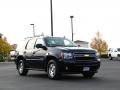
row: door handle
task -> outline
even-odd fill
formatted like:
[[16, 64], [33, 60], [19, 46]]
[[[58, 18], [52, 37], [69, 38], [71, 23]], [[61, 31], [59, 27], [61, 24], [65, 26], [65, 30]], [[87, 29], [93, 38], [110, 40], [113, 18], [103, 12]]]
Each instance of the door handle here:
[[33, 51], [33, 55], [34, 54], [40, 51], [40, 49], [36, 51]]
[[25, 54], [26, 54], [26, 51], [22, 52]]
[[34, 54], [37, 52], [33, 51], [33, 55]]

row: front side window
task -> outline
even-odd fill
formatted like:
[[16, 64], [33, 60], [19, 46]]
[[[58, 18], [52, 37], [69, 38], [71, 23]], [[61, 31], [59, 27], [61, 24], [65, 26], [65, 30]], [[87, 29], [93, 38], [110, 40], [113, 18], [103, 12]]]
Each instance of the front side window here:
[[58, 46], [67, 47], [76, 47], [76, 45], [71, 41], [67, 39], [58, 37], [47, 37], [46, 39], [45, 37], [45, 42], [48, 47], [54, 47]]
[[36, 39], [31, 39], [28, 43], [26, 47], [26, 49], [33, 49], [35, 47], [35, 43]]
[[43, 39], [42, 38], [38, 38], [36, 42], [36, 44], [40, 44], [45, 45]]

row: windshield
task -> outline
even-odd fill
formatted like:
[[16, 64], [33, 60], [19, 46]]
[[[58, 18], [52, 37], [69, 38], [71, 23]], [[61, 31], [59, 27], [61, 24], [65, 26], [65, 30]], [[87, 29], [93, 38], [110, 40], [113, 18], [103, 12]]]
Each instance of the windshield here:
[[62, 46], [63, 47], [76, 47], [77, 45], [71, 41], [67, 39], [58, 37], [46, 37], [45, 40], [47, 46], [50, 47]]

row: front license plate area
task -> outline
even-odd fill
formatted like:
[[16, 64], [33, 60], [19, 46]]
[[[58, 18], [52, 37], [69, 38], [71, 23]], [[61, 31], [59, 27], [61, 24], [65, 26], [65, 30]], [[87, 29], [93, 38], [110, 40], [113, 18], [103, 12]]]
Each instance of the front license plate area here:
[[90, 69], [90, 67], [83, 67], [83, 71], [89, 71]]

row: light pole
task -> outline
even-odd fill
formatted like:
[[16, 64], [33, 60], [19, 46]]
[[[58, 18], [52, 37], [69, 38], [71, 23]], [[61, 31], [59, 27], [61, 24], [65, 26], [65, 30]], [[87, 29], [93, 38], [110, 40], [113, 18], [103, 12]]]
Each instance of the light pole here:
[[73, 20], [74, 16], [70, 16], [71, 20], [71, 26], [72, 38], [72, 42], [73, 40]]
[[53, 11], [52, 4], [52, 0], [50, 0], [50, 5], [51, 17], [51, 36], [53, 36]]
[[33, 26], [33, 37], [35, 37], [35, 33], [34, 24], [29, 24]]

